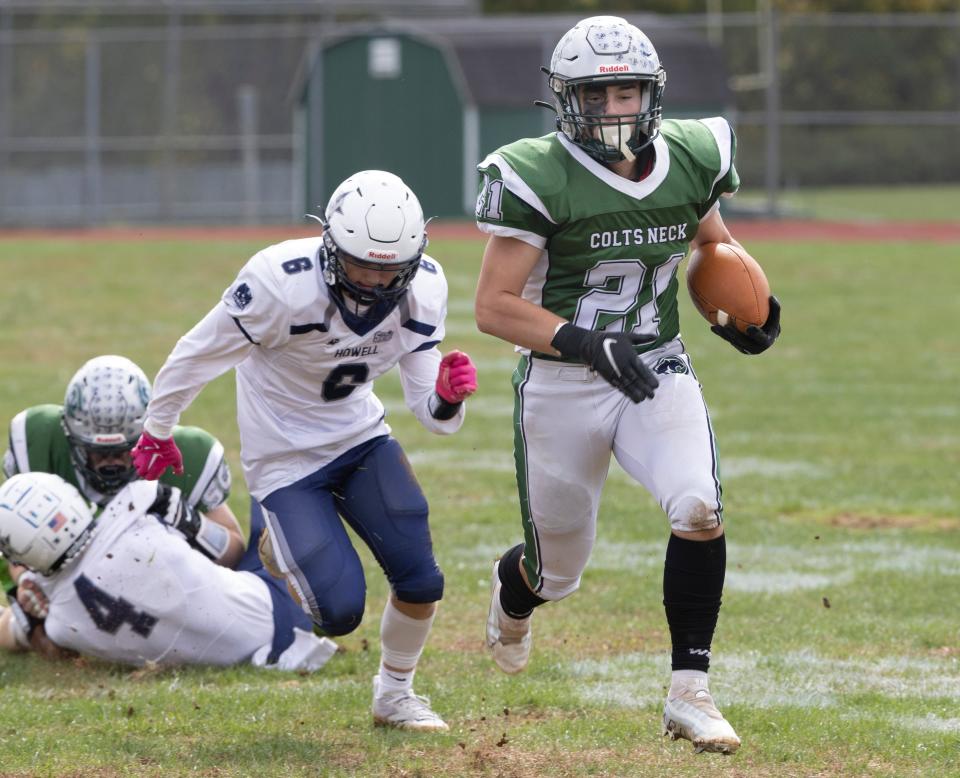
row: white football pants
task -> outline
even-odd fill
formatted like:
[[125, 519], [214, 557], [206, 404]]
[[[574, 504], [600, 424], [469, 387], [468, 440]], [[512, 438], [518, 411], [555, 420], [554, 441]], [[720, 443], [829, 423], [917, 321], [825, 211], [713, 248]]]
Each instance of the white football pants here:
[[562, 599], [576, 590], [594, 544], [601, 491], [607, 477], [611, 451], [623, 469], [654, 496], [676, 530], [693, 531], [714, 528], [722, 521], [721, 490], [715, 441], [706, 405], [688, 357], [676, 342], [643, 357], [657, 371], [660, 384], [653, 399], [634, 404], [587, 366], [523, 357], [515, 373], [515, 453], [521, 510], [526, 540], [526, 568], [533, 591], [548, 600]]

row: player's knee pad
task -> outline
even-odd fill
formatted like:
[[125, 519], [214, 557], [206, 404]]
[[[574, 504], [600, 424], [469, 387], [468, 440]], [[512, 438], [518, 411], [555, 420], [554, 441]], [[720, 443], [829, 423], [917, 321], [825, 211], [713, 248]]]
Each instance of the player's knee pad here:
[[676, 500], [670, 508], [668, 514], [672, 529], [687, 532], [701, 531], [716, 528], [721, 522], [721, 515], [718, 503], [714, 500], [705, 500], [700, 497], [689, 495]]
[[340, 595], [333, 593], [321, 602], [317, 602], [315, 607], [311, 607], [311, 615], [315, 624], [328, 636], [337, 636], [349, 634], [359, 626], [363, 618], [365, 607], [365, 592], [359, 595], [355, 592]]
[[442, 599], [444, 588], [444, 576], [431, 555], [429, 559], [396, 579], [391, 578], [391, 584], [398, 599], [408, 603], [427, 603], [436, 602]]
[[354, 554], [333, 554], [328, 547], [314, 549], [296, 559], [287, 578], [293, 578], [297, 591], [301, 593], [314, 623], [330, 636], [344, 635], [353, 631], [361, 622], [365, 608], [366, 585], [363, 570], [359, 560]]

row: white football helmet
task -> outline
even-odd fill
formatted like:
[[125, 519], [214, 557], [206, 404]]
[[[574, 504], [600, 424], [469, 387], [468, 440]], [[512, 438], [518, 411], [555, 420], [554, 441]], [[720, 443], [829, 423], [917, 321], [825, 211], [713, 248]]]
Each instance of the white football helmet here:
[[128, 465], [110, 464], [93, 467], [89, 456], [91, 452], [105, 456], [122, 454], [130, 451], [140, 437], [152, 387], [142, 370], [130, 360], [117, 355], [104, 355], [90, 360], [81, 367], [69, 382], [64, 401], [62, 425], [71, 447], [71, 455], [75, 466], [95, 489], [106, 494], [113, 494], [137, 475], [131, 460]]
[[8, 561], [25, 566], [43, 575], [55, 572], [80, 552], [90, 540], [94, 516], [89, 504], [75, 488], [57, 475], [39, 472], [30, 472], [14, 475], [0, 486], [0, 552]]
[[[554, 50], [548, 75], [548, 84], [554, 99], [558, 129], [600, 163], [615, 162], [637, 154], [657, 137], [661, 123], [661, 103], [666, 77], [655, 48], [645, 34], [622, 18], [610, 16], [597, 16], [582, 20], [564, 35]], [[641, 111], [633, 116], [591, 113], [581, 102], [577, 87], [585, 86], [602, 86], [638, 82], [641, 93]]]
[[[404, 293], [418, 270], [421, 256], [427, 244], [423, 212], [415, 193], [397, 176], [386, 171], [366, 170], [354, 174], [341, 183], [331, 196], [325, 211], [323, 239], [325, 248], [323, 277], [337, 299], [356, 315], [373, 318], [382, 317]], [[347, 276], [346, 264], [369, 270], [396, 272], [386, 285], [366, 286], [356, 283]]]

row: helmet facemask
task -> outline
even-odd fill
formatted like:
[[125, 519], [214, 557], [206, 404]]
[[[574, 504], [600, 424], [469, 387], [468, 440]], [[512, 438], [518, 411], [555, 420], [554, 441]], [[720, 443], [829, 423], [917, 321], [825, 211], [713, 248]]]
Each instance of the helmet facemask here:
[[[665, 80], [665, 72], [661, 69], [655, 75], [644, 77], [563, 79], [556, 75], [551, 75], [549, 82], [558, 114], [557, 126], [569, 139], [594, 159], [604, 164], [626, 160], [630, 161], [658, 137], [662, 119], [661, 103]], [[591, 104], [590, 93], [602, 90], [606, 94], [607, 87], [627, 87], [636, 85], [640, 90], [640, 111], [631, 114], [605, 113], [608, 109], [604, 100]]]
[[[136, 479], [137, 475], [130, 453], [137, 440], [126, 441], [118, 445], [102, 445], [88, 444], [72, 435], [64, 423], [64, 427], [70, 446], [71, 458], [76, 469], [81, 472], [85, 481], [102, 494], [111, 495], [117, 492], [128, 483]], [[116, 461], [121, 459], [125, 460], [123, 464]], [[105, 459], [110, 464], [102, 464]]]
[[[385, 308], [392, 307], [404, 293], [418, 270], [423, 249], [414, 258], [401, 262], [385, 262], [355, 257], [339, 249], [325, 224], [323, 277], [338, 302], [351, 313], [362, 318], [379, 316]], [[388, 274], [394, 273], [386, 285], [366, 286], [351, 279], [346, 266]], [[424, 248], [427, 239], [424, 235]]]

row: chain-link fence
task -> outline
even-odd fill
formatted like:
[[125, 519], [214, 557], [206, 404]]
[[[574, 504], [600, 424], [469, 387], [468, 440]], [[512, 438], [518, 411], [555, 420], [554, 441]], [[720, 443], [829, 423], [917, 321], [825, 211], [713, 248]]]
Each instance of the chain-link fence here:
[[[337, 31], [328, 21], [219, 23], [171, 15], [164, 23], [144, 25], [138, 21], [68, 28], [18, 25], [17, 15], [0, 7], [0, 223], [7, 226], [130, 223], [251, 223], [299, 221], [302, 213], [302, 129], [295, 126], [296, 84], [312, 45]], [[655, 17], [642, 25], [656, 44], [658, 29], [681, 26], [722, 47], [732, 88], [729, 115], [739, 136], [738, 166], [746, 189], [765, 191], [772, 210], [783, 187], [960, 181], [960, 14], [840, 15], [780, 15], [769, 11], [755, 14]], [[670, 65], [669, 61], [665, 112], [669, 115]], [[416, 105], [409, 116], [390, 120], [416, 121]], [[352, 106], [341, 106], [346, 120]]]

